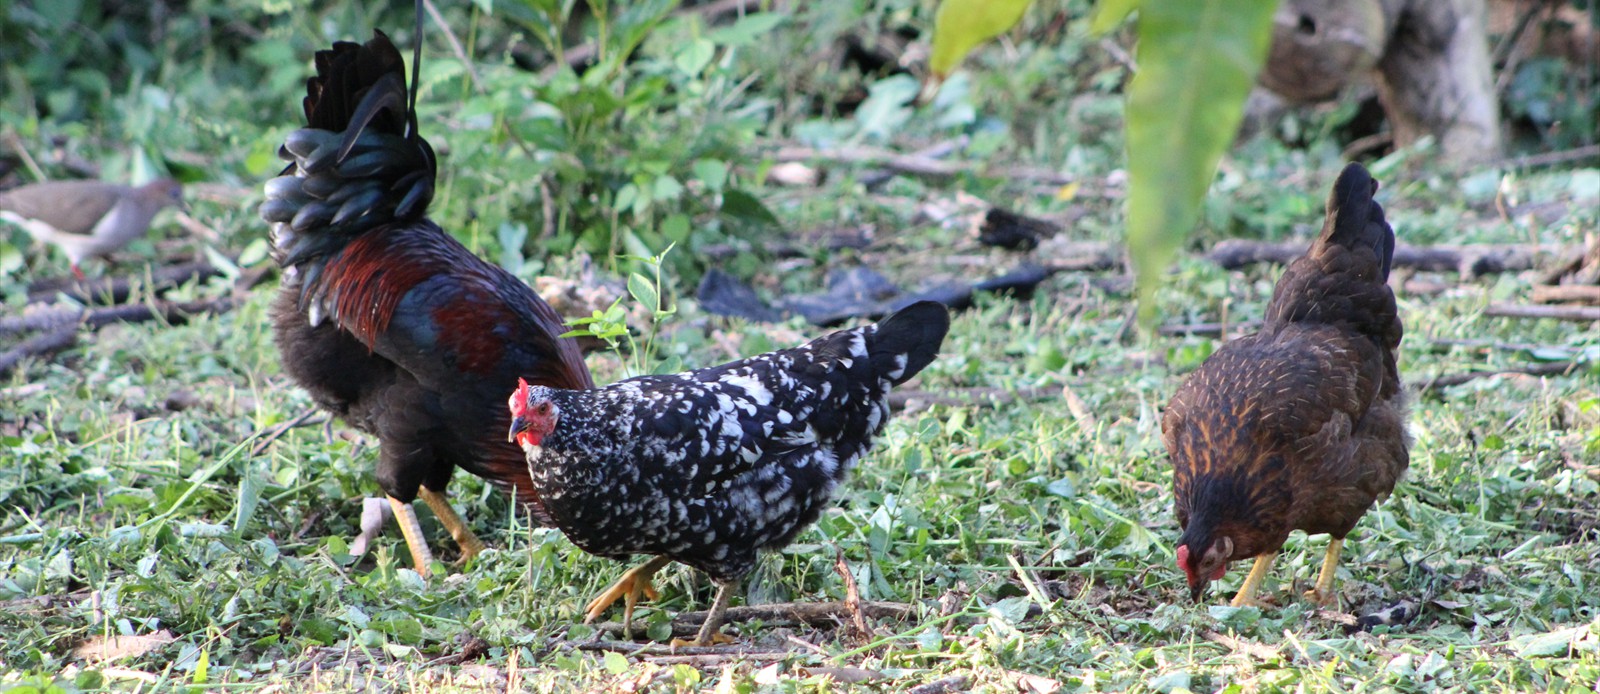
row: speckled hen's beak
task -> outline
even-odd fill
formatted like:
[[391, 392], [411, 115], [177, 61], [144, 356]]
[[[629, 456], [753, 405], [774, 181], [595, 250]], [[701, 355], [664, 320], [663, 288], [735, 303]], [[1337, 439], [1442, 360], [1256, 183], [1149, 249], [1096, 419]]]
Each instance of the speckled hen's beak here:
[[523, 417], [517, 416], [513, 416], [511, 422], [508, 437], [508, 442], [515, 443], [517, 435], [527, 428], [528, 423]]

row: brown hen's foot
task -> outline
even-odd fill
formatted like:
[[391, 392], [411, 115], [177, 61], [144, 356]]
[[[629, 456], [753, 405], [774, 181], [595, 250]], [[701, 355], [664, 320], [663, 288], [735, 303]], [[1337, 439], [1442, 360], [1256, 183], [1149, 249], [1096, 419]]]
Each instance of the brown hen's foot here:
[[462, 563], [483, 551], [486, 547], [475, 535], [441, 492], [422, 487], [419, 491], [419, 496], [430, 508], [441, 523], [449, 532], [460, 548], [462, 554], [461, 559]]
[[585, 624], [592, 623], [612, 604], [619, 598], [624, 599], [624, 638], [631, 640], [632, 614], [641, 594], [651, 600], [657, 599], [660, 595], [651, 582], [653, 575], [672, 561], [666, 557], [657, 556], [644, 564], [630, 570], [589, 603], [585, 609]]
[[1269, 572], [1277, 553], [1269, 553], [1257, 556], [1254, 564], [1239, 592], [1230, 604], [1234, 607], [1261, 606], [1260, 602], [1255, 599], [1255, 595]]
[[1336, 571], [1342, 549], [1343, 539], [1333, 538], [1330, 542], [1315, 586], [1305, 593], [1305, 597], [1315, 603], [1324, 607], [1337, 603], [1337, 594], [1332, 590], [1336, 579]]
[[703, 624], [694, 641], [685, 641], [674, 639], [671, 644], [673, 647], [684, 646], [713, 646], [719, 644], [726, 644], [735, 642], [733, 638], [719, 632], [726, 610], [730, 603], [735, 582], [721, 582], [718, 586], [718, 592]]
[[401, 502], [393, 497], [387, 497], [412, 556], [415, 569], [424, 579], [430, 574], [433, 557], [427, 545], [414, 509], [412, 504]]

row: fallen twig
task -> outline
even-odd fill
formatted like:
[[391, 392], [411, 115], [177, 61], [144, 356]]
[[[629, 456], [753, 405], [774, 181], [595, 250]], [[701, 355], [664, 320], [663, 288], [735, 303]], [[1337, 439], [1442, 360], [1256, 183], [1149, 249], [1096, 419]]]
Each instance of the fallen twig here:
[[[786, 625], [830, 626], [849, 616], [849, 608], [843, 601], [826, 602], [797, 602], [731, 607], [724, 614], [724, 624], [759, 621], [777, 626]], [[904, 619], [911, 614], [913, 606], [902, 603], [865, 601], [858, 606], [865, 618]], [[704, 610], [677, 614], [670, 624], [674, 635], [691, 635], [697, 632], [708, 614]], [[619, 633], [623, 631], [623, 624], [613, 621], [596, 625], [596, 631]]]
[[[75, 342], [77, 327], [81, 324], [94, 329], [112, 322], [138, 322], [159, 317], [173, 323], [181, 323], [190, 315], [201, 313], [218, 313], [231, 310], [235, 302], [230, 297], [211, 301], [176, 303], [160, 302], [154, 307], [140, 304], [105, 307], [94, 309], [67, 309], [14, 319], [0, 319], [0, 334], [45, 329], [49, 331], [33, 337], [0, 355], [0, 374], [8, 373], [22, 358], [50, 354], [69, 347]], [[37, 321], [39, 325], [27, 326]]]
[[68, 325], [29, 338], [6, 352], [0, 354], [0, 375], [7, 374], [24, 358], [49, 354], [65, 349], [73, 345], [76, 340], [76, 326]]
[[665, 646], [653, 644], [641, 644], [629, 641], [571, 640], [561, 641], [556, 644], [584, 651], [615, 652], [634, 657], [667, 656], [697, 656], [786, 657], [792, 655], [797, 651], [783, 650], [754, 650], [740, 645], [710, 646]]
[[1577, 362], [1563, 361], [1532, 365], [1524, 367], [1514, 367], [1489, 371], [1477, 371], [1439, 376], [1428, 381], [1412, 382], [1411, 388], [1421, 391], [1435, 391], [1469, 382], [1475, 380], [1494, 376], [1509, 375], [1555, 376], [1568, 374], [1579, 366]]
[[936, 680], [911, 688], [906, 694], [950, 694], [968, 689], [971, 683], [971, 677], [967, 675], [957, 675]]
[[306, 409], [292, 419], [274, 427], [260, 439], [252, 449], [251, 457], [259, 456], [263, 452], [273, 443], [290, 430], [298, 427], [319, 424], [323, 420], [308, 421], [319, 409], [313, 406]]
[[1500, 317], [1531, 318], [1538, 319], [1543, 318], [1572, 321], [1600, 321], [1600, 307], [1571, 306], [1524, 305], [1516, 304], [1493, 304], [1486, 308], [1484, 315]]
[[[1497, 273], [1527, 270], [1538, 267], [1541, 259], [1581, 256], [1583, 249], [1581, 245], [1543, 246], [1516, 244], [1471, 244], [1473, 245], [1421, 247], [1398, 244], [1393, 253], [1393, 266], [1410, 267], [1428, 271], [1454, 271], [1472, 277]], [[1304, 254], [1309, 246], [1308, 241], [1270, 242], [1233, 239], [1217, 243], [1205, 257], [1226, 269], [1236, 269], [1262, 262], [1285, 264]]]
[[208, 262], [192, 262], [151, 269], [148, 275], [141, 274], [114, 278], [99, 278], [81, 282], [71, 278], [57, 278], [42, 280], [31, 285], [28, 290], [28, 303], [52, 302], [58, 294], [63, 294], [77, 301], [85, 303], [119, 304], [127, 301], [134, 287], [143, 287], [155, 294], [181, 285], [193, 280], [204, 280], [222, 273]]
[[1588, 285], [1537, 285], [1532, 288], [1530, 299], [1535, 302], [1544, 303], [1573, 302], [1581, 302], [1595, 304], [1600, 304], [1600, 286]]
[[844, 602], [846, 612], [850, 619], [850, 623], [855, 629], [858, 637], [863, 641], [869, 641], [876, 637], [876, 633], [869, 627], [864, 617], [861, 607], [862, 602], [858, 585], [845, 559], [841, 549], [836, 548], [835, 562], [834, 566], [836, 571], [841, 577], [846, 589], [846, 596]]

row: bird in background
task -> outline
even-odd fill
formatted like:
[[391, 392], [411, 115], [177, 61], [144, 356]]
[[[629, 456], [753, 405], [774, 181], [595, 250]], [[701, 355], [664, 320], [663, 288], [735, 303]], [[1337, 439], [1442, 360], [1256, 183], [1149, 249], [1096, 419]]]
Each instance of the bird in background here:
[[624, 625], [631, 631], [633, 609], [640, 596], [656, 597], [651, 576], [674, 560], [706, 572], [718, 586], [714, 603], [692, 644], [704, 646], [726, 638], [718, 631], [736, 586], [755, 566], [758, 550], [784, 548], [824, 510], [842, 479], [867, 452], [889, 418], [889, 390], [913, 377], [933, 361], [950, 326], [947, 308], [926, 300], [904, 308], [879, 323], [833, 333], [796, 348], [772, 352], [715, 367], [671, 375], [640, 376], [597, 389], [566, 389], [520, 382], [511, 397], [509, 438], [523, 446], [533, 487], [550, 522], [583, 551], [622, 561], [634, 554], [654, 555], [592, 600], [586, 608], [586, 622], [594, 620], [619, 598], [625, 600]]
[[1323, 605], [1335, 599], [1333, 589], [1342, 543], [1368, 509], [1390, 494], [1408, 465], [1405, 400], [1395, 358], [1403, 331], [1393, 293], [1387, 284], [1396, 238], [1373, 196], [1379, 186], [1362, 166], [1350, 163], [1338, 177], [1328, 201], [1324, 227], [1305, 255], [1292, 262], [1275, 286], [1261, 332], [1226, 343], [1191, 374], [1174, 395], [1162, 419], [1164, 441], [1174, 468], [1175, 511], [1183, 532], [1175, 551], [1194, 600], [1200, 601], [1208, 584], [1224, 575], [1230, 562], [1254, 558], [1254, 564], [1232, 604], [1249, 606], [1291, 530], [1332, 535], [1319, 575], [1308, 597]]
[[106, 256], [147, 234], [157, 213], [167, 207], [185, 208], [181, 185], [173, 179], [161, 178], [139, 186], [128, 186], [98, 181], [54, 181], [27, 185], [0, 192], [0, 219], [20, 226], [36, 240], [57, 246], [68, 258], [72, 272], [77, 279], [85, 280], [80, 264], [91, 258]]
[[288, 135], [279, 155], [292, 163], [267, 185], [260, 215], [271, 224], [273, 256], [283, 270], [282, 287], [272, 309], [275, 339], [285, 372], [324, 409], [379, 440], [376, 477], [401, 527], [417, 571], [427, 576], [432, 557], [411, 502], [420, 496], [469, 558], [485, 547], [444, 496], [458, 466], [510, 492], [538, 520], [546, 517], [520, 448], [504, 439], [511, 418], [503, 405], [507, 390], [517, 379], [558, 388], [587, 389], [594, 384], [575, 342], [565, 337], [562, 318], [522, 282], [498, 266], [481, 260], [426, 215], [434, 190], [436, 162], [432, 148], [417, 130], [414, 87], [408, 90], [401, 55], [382, 32], [363, 45], [341, 41], [315, 55], [316, 76], [309, 79], [303, 105], [307, 126]]

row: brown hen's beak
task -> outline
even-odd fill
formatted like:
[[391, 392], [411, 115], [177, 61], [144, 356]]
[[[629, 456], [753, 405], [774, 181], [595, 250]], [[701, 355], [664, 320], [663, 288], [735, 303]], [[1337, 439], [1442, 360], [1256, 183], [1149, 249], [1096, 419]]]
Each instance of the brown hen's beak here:
[[1198, 604], [1204, 600], [1206, 590], [1208, 586], [1208, 582], [1204, 581], [1190, 585], [1190, 595], [1193, 603]]
[[511, 421], [510, 428], [508, 435], [508, 442], [515, 443], [518, 434], [527, 429], [528, 423], [523, 417], [518, 417], [514, 416]]

